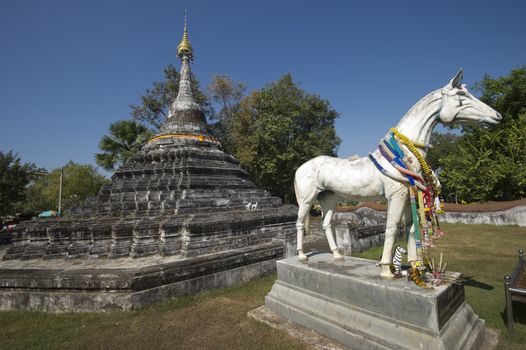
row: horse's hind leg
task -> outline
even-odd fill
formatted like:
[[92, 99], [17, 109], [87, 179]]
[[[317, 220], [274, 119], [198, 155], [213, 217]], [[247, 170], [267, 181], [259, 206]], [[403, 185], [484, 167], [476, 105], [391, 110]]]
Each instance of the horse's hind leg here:
[[333, 234], [332, 230], [331, 221], [337, 204], [338, 196], [332, 192], [326, 191], [328, 192], [323, 192], [318, 195], [318, 200], [322, 209], [324, 213], [322, 223], [322, 227], [325, 232], [326, 237], [335, 260], [344, 260], [343, 256], [339, 253]]
[[297, 233], [297, 249], [298, 257], [300, 261], [307, 261], [307, 257], [304, 253], [303, 248], [303, 242], [305, 226], [305, 222], [310, 211], [311, 205], [312, 207], [312, 202], [308, 201], [310, 202], [304, 203], [306, 202], [299, 203], [298, 217], [296, 225]]
[[305, 226], [305, 222], [309, 215], [310, 209], [318, 194], [318, 190], [314, 184], [310, 181], [308, 176], [298, 177], [298, 173], [297, 171], [294, 186], [299, 209], [298, 210], [298, 216], [296, 224], [297, 234], [297, 250], [299, 261], [307, 261], [307, 257], [303, 251], [303, 242]]

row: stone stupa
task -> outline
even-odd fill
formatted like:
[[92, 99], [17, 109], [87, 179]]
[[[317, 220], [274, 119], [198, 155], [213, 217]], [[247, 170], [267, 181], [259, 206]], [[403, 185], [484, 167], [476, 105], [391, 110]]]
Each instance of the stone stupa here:
[[220, 143], [209, 134], [205, 117], [192, 92], [190, 64], [193, 58], [193, 50], [188, 39], [186, 18], [183, 37], [176, 50], [181, 62], [179, 92], [159, 133], [150, 139], [143, 148], [114, 173], [111, 184], [102, 187], [95, 201], [72, 219], [51, 219], [31, 221], [18, 226], [14, 232], [12, 244], [5, 252], [0, 263], [0, 309], [22, 309], [64, 311], [98, 310], [112, 308], [130, 309], [168, 297], [210, 288], [228, 286], [274, 271], [276, 259], [295, 254], [295, 233], [296, 207], [282, 204], [281, 200], [256, 187], [234, 157], [222, 151]]

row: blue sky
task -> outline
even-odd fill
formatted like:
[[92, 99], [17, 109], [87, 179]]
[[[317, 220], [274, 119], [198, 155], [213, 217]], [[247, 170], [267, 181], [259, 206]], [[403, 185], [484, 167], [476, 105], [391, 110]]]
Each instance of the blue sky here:
[[342, 141], [338, 156], [363, 155], [375, 148], [378, 140], [419, 98], [447, 83], [460, 66], [465, 70], [464, 82], [471, 86], [487, 73], [494, 77], [505, 75], [526, 63], [525, 1], [274, 1], [211, 1], [58, 1], [0, 0], [0, 151], [17, 151], [22, 159], [50, 169], [64, 165], [68, 160], [93, 164], [98, 142], [113, 121], [129, 118], [129, 105], [138, 102], [138, 96], [162, 77], [163, 68], [170, 63], [177, 64], [175, 52], [182, 33], [184, 8], [188, 8], [189, 36], [196, 53], [193, 69], [202, 86], [206, 86], [213, 74], [220, 73], [245, 82], [250, 89], [260, 88], [289, 72], [306, 92], [318, 94], [342, 114], [335, 127]]

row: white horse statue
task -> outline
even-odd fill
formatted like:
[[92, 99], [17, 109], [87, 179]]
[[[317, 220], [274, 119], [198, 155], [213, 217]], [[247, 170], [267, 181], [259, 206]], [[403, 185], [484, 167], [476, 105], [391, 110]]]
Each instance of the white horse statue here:
[[[382, 269], [381, 276], [392, 277], [389, 267], [398, 224], [404, 214], [408, 239], [408, 261], [414, 263], [417, 259], [416, 246], [411, 211], [409, 204], [409, 186], [407, 178], [403, 176], [376, 151], [371, 154], [387, 172], [381, 173], [369, 157], [346, 159], [322, 156], [311, 159], [297, 169], [294, 182], [297, 201], [299, 206], [297, 224], [297, 250], [300, 261], [308, 261], [303, 251], [303, 241], [305, 222], [313, 203], [318, 200], [323, 212], [322, 225], [335, 260], [343, 260], [343, 256], [339, 253], [332, 233], [331, 220], [339, 198], [385, 195], [388, 202], [384, 249], [380, 262]], [[457, 74], [446, 86], [429, 94], [417, 102], [398, 123], [396, 129], [416, 144], [429, 145], [433, 129], [439, 122], [446, 125], [454, 123], [465, 124], [477, 124], [488, 127], [498, 124], [502, 118], [500, 114], [473, 96], [461, 82], [463, 73], [461, 69]], [[401, 145], [414, 172], [421, 174], [422, 169], [416, 157], [409, 151], [405, 145]], [[419, 149], [422, 157], [426, 157], [426, 147]]]

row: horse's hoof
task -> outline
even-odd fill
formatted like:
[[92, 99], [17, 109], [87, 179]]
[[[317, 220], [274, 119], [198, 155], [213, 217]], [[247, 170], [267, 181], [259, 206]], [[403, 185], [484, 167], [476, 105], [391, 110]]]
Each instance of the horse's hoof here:
[[389, 265], [381, 265], [382, 271], [380, 275], [381, 277], [386, 278], [393, 278], [395, 277], [393, 273], [391, 271]]
[[298, 255], [298, 260], [301, 262], [306, 263], [308, 261], [308, 257], [307, 256], [303, 254], [304, 255]]
[[333, 250], [332, 249], [333, 256], [333, 260], [336, 261], [344, 261], [344, 256], [340, 254], [340, 253], [337, 248]]

